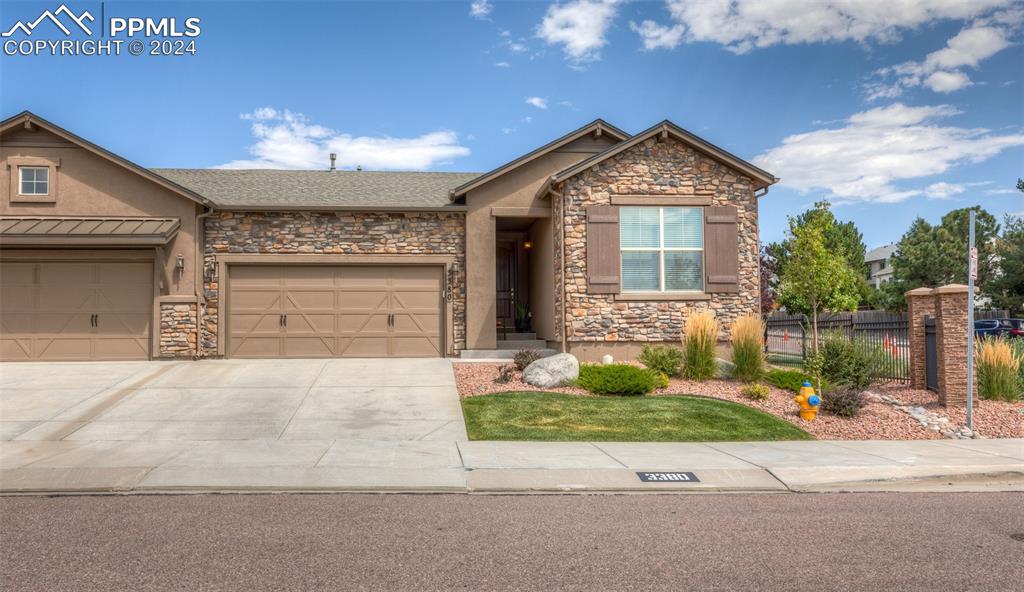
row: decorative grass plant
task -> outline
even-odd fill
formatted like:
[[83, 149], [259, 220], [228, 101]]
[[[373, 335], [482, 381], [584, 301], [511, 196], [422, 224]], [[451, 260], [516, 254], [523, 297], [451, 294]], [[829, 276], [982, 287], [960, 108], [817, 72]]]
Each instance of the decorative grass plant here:
[[746, 315], [737, 318], [732, 325], [731, 336], [734, 368], [732, 377], [745, 382], [752, 382], [760, 379], [764, 372], [763, 338], [765, 331], [765, 324], [759, 317], [752, 315]]
[[717, 365], [715, 353], [715, 347], [719, 328], [718, 323], [711, 311], [692, 312], [686, 319], [682, 341], [684, 354], [682, 374], [685, 378], [693, 380], [706, 380], [714, 378], [717, 373]]

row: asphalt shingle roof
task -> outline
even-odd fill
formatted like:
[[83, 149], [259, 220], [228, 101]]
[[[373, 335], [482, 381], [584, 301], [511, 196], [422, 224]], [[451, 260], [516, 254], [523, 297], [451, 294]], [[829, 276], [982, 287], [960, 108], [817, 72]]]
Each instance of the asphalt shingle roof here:
[[448, 195], [450, 190], [478, 177], [481, 173], [343, 171], [199, 169], [174, 169], [156, 168], [153, 172], [210, 200], [218, 206], [228, 208], [250, 207], [283, 208], [340, 207], [421, 208], [450, 207]]

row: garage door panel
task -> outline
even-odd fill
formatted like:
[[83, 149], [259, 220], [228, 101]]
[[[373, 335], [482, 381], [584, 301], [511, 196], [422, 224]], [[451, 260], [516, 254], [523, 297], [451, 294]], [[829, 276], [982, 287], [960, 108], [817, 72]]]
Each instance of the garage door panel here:
[[150, 322], [148, 311], [147, 313], [102, 313], [97, 315], [96, 322], [95, 333], [102, 336], [134, 336], [141, 335]]
[[257, 314], [235, 313], [231, 315], [231, 331], [233, 335], [261, 334], [266, 335], [282, 333], [282, 327], [280, 321], [280, 314], [276, 313], [271, 314], [255, 313]]
[[268, 290], [261, 289], [257, 290], [243, 290], [239, 289], [232, 292], [230, 299], [231, 310], [239, 312], [267, 311], [268, 312], [272, 311], [277, 315], [282, 308], [282, 297], [280, 289]]
[[334, 357], [334, 338], [329, 336], [325, 337], [301, 336], [289, 336], [284, 342], [285, 351], [284, 354], [287, 357]]
[[20, 311], [24, 312], [33, 310], [36, 291], [34, 287], [30, 285], [20, 285], [2, 284], [0, 287], [0, 308], [9, 312]]
[[145, 357], [148, 351], [148, 344], [147, 340], [128, 337], [122, 338], [114, 338], [98, 340], [94, 341], [94, 348], [92, 356], [94, 359], [111, 360], [117, 360], [141, 357]]
[[257, 358], [276, 357], [280, 357], [282, 354], [280, 347], [282, 340], [280, 337], [244, 336], [246, 337], [235, 338], [231, 340], [231, 348], [229, 351], [229, 355], [237, 357], [253, 357]]
[[92, 359], [92, 339], [87, 336], [81, 337], [70, 337], [66, 336], [58, 338], [36, 338], [33, 354], [33, 359], [60, 360], [87, 360]]
[[341, 314], [337, 316], [339, 323], [339, 332], [344, 334], [367, 333], [378, 333], [386, 336], [388, 329], [388, 317], [386, 313], [383, 312], [379, 313], [367, 314], [351, 313]]
[[387, 336], [373, 337], [362, 336], [351, 338], [338, 338], [339, 347], [338, 352], [339, 357], [389, 357], [389, 339]]
[[38, 283], [44, 286], [94, 284], [96, 277], [96, 264], [80, 262], [48, 262], [39, 264], [38, 275]]
[[320, 290], [316, 290], [309, 288], [294, 289], [289, 285], [284, 306], [286, 311], [318, 310], [323, 311], [333, 311], [336, 306], [336, 301], [334, 289]]
[[[0, 360], [30, 359], [37, 360], [125, 360], [149, 358], [153, 304], [152, 297], [153, 274], [152, 264], [145, 262], [46, 261], [34, 263], [3, 263], [2, 268], [3, 278], [21, 283], [4, 286], [0, 301], [5, 313], [0, 326]], [[93, 325], [94, 315], [98, 315], [99, 325]]]
[[4, 336], [0, 338], [0, 359], [7, 361], [28, 361], [32, 359], [32, 340], [28, 338], [14, 338]]
[[[342, 357], [437, 356], [442, 355], [441, 306], [442, 273], [440, 267], [388, 266], [298, 266], [231, 267], [229, 283], [229, 355], [240, 357]], [[273, 329], [262, 324], [269, 319], [256, 316], [253, 311], [262, 305], [267, 317], [275, 306], [288, 320], [275, 339], [262, 332]], [[274, 303], [268, 295], [276, 290], [279, 285], [280, 303]], [[280, 316], [274, 316], [273, 323], [279, 323]], [[252, 341], [259, 336], [263, 341]]]
[[37, 298], [37, 311], [87, 311], [94, 312], [97, 302], [96, 289], [93, 285], [85, 284], [83, 285], [69, 285], [65, 286], [55, 285], [43, 285], [38, 287]]
[[396, 357], [436, 357], [440, 355], [440, 345], [439, 340], [420, 336], [397, 336], [392, 339], [392, 355]]

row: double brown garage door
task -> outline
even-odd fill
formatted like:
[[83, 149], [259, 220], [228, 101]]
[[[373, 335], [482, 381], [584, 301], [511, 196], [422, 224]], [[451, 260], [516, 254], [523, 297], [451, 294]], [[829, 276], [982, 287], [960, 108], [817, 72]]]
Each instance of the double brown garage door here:
[[243, 358], [306, 357], [433, 357], [442, 355], [442, 268], [438, 266], [278, 266], [232, 265], [229, 272], [227, 356]]
[[7, 361], [46, 360], [144, 360], [149, 358], [153, 284], [152, 264], [143, 262], [90, 262], [84, 261], [12, 262], [0, 264], [0, 359]]

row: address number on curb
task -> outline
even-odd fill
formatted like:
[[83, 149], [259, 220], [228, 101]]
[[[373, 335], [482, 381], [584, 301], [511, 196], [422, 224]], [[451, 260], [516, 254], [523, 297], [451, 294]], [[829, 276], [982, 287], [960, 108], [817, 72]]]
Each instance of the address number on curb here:
[[641, 482], [699, 482], [699, 479], [691, 472], [636, 472]]

